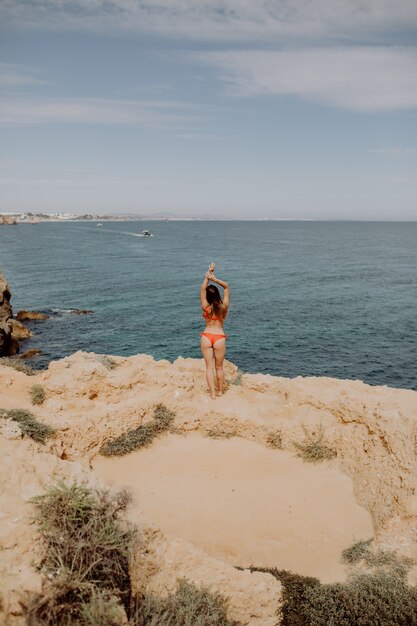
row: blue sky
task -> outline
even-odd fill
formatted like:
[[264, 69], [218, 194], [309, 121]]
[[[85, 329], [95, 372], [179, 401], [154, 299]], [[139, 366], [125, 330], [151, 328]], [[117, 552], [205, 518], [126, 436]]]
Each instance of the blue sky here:
[[248, 218], [321, 219], [417, 219], [417, 3], [413, 0], [274, 0], [142, 0], [1, 0], [0, 11], [0, 211], [67, 211], [76, 212], [205, 215]]

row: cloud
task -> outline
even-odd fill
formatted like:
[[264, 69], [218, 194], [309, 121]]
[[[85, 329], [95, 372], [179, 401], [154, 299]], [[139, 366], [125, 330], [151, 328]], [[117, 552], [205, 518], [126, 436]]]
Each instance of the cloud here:
[[385, 47], [346, 47], [317, 48], [281, 51], [245, 50], [194, 54], [194, 58], [221, 71], [222, 80], [228, 85], [231, 94], [243, 96], [275, 95], [282, 96], [295, 96], [301, 99], [336, 107], [367, 112], [417, 108], [417, 48]]
[[411, 35], [417, 22], [417, 3], [413, 0], [331, 0], [229, 0], [127, 0], [1, 0], [0, 20], [9, 27], [88, 31], [123, 31], [158, 34], [165, 36], [187, 38], [197, 40], [236, 40], [255, 39], [260, 40], [299, 36], [316, 37], [347, 37], [357, 41], [370, 33], [386, 35], [390, 31], [397, 33], [404, 28]]
[[39, 78], [41, 71], [33, 67], [10, 63], [0, 63], [0, 86], [8, 88], [24, 87], [30, 85], [42, 85], [47, 82]]
[[188, 104], [184, 103], [165, 101], [142, 101], [120, 100], [100, 98], [66, 98], [23, 96], [16, 97], [7, 96], [0, 100], [0, 126], [15, 126], [58, 123], [137, 125], [155, 128], [187, 128], [191, 122], [202, 119], [190, 113]]
[[399, 158], [416, 157], [417, 155], [417, 148], [403, 147], [384, 147], [380, 148], [369, 149], [368, 152], [379, 155], [385, 157]]

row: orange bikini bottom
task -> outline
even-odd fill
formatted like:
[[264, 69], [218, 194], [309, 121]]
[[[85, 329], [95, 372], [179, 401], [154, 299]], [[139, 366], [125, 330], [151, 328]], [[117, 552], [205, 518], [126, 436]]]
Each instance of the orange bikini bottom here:
[[214, 334], [205, 332], [201, 332], [200, 335], [201, 336], [207, 337], [211, 343], [212, 348], [216, 342], [221, 339], [226, 339], [226, 335], [224, 334]]

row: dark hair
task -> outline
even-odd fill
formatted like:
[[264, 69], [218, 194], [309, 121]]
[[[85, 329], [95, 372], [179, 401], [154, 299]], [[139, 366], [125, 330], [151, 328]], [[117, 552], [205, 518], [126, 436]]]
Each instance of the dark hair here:
[[209, 319], [216, 317], [222, 321], [225, 319], [227, 312], [227, 307], [223, 303], [218, 288], [214, 285], [209, 285], [206, 289], [206, 297], [207, 301], [211, 307]]

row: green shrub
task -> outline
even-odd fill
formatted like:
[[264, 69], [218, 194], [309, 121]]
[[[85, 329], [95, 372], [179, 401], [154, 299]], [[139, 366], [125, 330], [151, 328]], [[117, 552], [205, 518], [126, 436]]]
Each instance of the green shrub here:
[[120, 519], [130, 501], [126, 491], [114, 496], [103, 490], [93, 491], [83, 484], [74, 483], [70, 486], [60, 483], [43, 495], [32, 499], [36, 511], [35, 520], [46, 546], [45, 555], [41, 568], [51, 582], [47, 584], [40, 594], [34, 594], [26, 607], [27, 622], [30, 626], [38, 624], [96, 626], [118, 626], [123, 609], [121, 601], [127, 605], [130, 597], [129, 560], [134, 534]]
[[269, 573], [279, 580], [283, 586], [282, 626], [412, 626], [417, 624], [417, 589], [407, 586], [404, 579], [396, 575], [380, 571], [370, 574], [353, 575], [347, 582], [323, 585], [318, 579], [299, 575], [283, 570], [251, 567], [250, 571], [259, 571]]
[[46, 394], [44, 388], [39, 384], [35, 384], [30, 388], [30, 392], [31, 400], [33, 405], [38, 405], [43, 404], [46, 398]]
[[370, 568], [377, 568], [389, 574], [396, 575], [404, 579], [407, 575], [410, 568], [414, 563], [413, 558], [398, 555], [393, 551], [380, 550], [374, 551], [369, 550], [373, 539], [365, 541], [360, 541], [354, 544], [342, 552], [342, 561], [346, 563], [354, 565], [363, 562]]
[[274, 431], [270, 431], [267, 435], [266, 442], [268, 447], [275, 449], [282, 449], [282, 440], [281, 433], [276, 430], [272, 430]]
[[46, 439], [51, 436], [57, 431], [50, 426], [38, 421], [36, 417], [31, 412], [24, 409], [12, 409], [8, 410], [0, 409], [0, 416], [7, 419], [11, 419], [18, 423], [23, 433], [39, 443], [45, 443]]
[[163, 404], [159, 403], [156, 407], [154, 411], [153, 422], [153, 427], [154, 431], [159, 433], [164, 432], [168, 430], [172, 427], [175, 417], [175, 413], [171, 411]]
[[210, 591], [206, 587], [199, 588], [185, 580], [179, 580], [176, 592], [165, 597], [149, 594], [144, 597], [134, 617], [134, 626], [238, 626], [238, 622], [231, 620], [227, 618], [227, 601], [220, 595]]
[[297, 456], [308, 462], [316, 463], [331, 459], [337, 456], [336, 451], [324, 443], [324, 431], [322, 426], [320, 424], [317, 434], [310, 433], [303, 425], [303, 428], [305, 435], [303, 442], [292, 442], [297, 452]]
[[148, 424], [142, 425], [135, 430], [131, 430], [108, 442], [100, 448], [100, 454], [104, 456], [122, 456], [140, 448], [145, 447], [151, 444], [155, 437], [155, 433], [152, 424]]
[[18, 357], [0, 357], [0, 364], [5, 366], [10, 367], [27, 375], [31, 376], [37, 374], [38, 372], [25, 363], [23, 360]]
[[156, 437], [168, 430], [172, 431], [175, 414], [167, 408], [164, 404], [160, 403], [155, 408], [152, 422], [139, 426], [137, 429], [131, 430], [108, 442], [100, 448], [100, 454], [104, 456], [122, 456], [140, 448], [150, 445]]
[[346, 583], [311, 587], [305, 592], [305, 612], [308, 617], [308, 626], [351, 626], [355, 624], [362, 626], [409, 626], [417, 624], [417, 590], [410, 587], [399, 577], [381, 572], [376, 574], [356, 576]]

